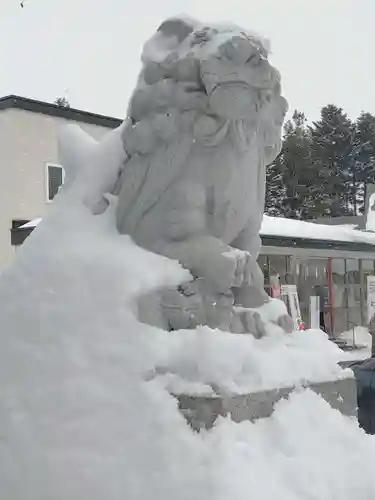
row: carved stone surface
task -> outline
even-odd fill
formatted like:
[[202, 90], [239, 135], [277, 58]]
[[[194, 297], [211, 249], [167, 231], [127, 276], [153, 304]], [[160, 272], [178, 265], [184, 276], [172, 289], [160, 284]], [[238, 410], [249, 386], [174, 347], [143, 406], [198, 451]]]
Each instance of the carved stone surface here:
[[[252, 421], [262, 418], [266, 418], [272, 415], [275, 404], [279, 401], [288, 397], [294, 389], [290, 387], [242, 395], [209, 397], [181, 395], [177, 396], [179, 409], [194, 430], [211, 429], [219, 416], [230, 416], [233, 421], [240, 422], [247, 420]], [[309, 388], [321, 396], [335, 409], [339, 410], [343, 415], [356, 418], [357, 414], [357, 398], [356, 383], [354, 378], [309, 384]]]
[[[145, 45], [142, 57], [143, 67], [130, 102], [127, 123], [121, 136], [127, 156], [115, 189], [118, 196], [117, 225], [120, 232], [130, 234], [138, 245], [176, 260], [191, 272], [194, 281], [175, 289], [141, 299], [139, 310], [140, 319], [167, 329], [191, 328], [203, 324], [239, 333], [250, 332], [258, 336], [264, 333], [264, 324], [255, 310], [270, 300], [263, 289], [263, 275], [256, 261], [260, 250], [259, 232], [263, 215], [265, 191], [265, 168], [279, 152], [281, 145], [281, 128], [287, 108], [286, 100], [281, 96], [280, 75], [269, 63], [267, 44], [261, 39], [235, 26], [205, 26], [194, 20], [178, 18], [165, 21]], [[292, 330], [292, 323], [286, 312], [275, 321], [286, 331]]]

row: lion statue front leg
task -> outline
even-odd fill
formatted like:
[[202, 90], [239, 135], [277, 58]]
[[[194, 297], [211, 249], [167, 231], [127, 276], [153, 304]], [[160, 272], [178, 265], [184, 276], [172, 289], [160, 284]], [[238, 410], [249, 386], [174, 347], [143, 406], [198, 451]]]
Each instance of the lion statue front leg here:
[[[261, 221], [261, 216], [256, 220], [250, 219], [244, 229], [239, 235], [231, 244], [234, 248], [247, 252], [250, 256], [248, 260], [249, 264], [248, 274], [252, 277], [250, 280], [243, 282], [240, 286], [232, 288], [234, 296], [234, 308], [237, 328], [243, 328], [244, 332], [254, 333], [257, 337], [263, 337], [266, 333], [265, 325], [259, 313], [260, 308], [272, 301], [264, 289], [264, 277], [256, 259], [259, 254], [261, 243], [259, 232]], [[287, 312], [286, 306], [284, 313], [282, 306], [269, 319], [270, 322], [275, 324], [282, 328], [286, 333], [292, 332], [294, 327], [293, 322]]]
[[[178, 182], [165, 197], [166, 207], [163, 217], [163, 227], [162, 236], [152, 248], [155, 251], [178, 261], [191, 272], [193, 280], [175, 289], [166, 289], [159, 296], [162, 318], [158, 325], [172, 330], [194, 328], [200, 324], [236, 333], [252, 333], [257, 339], [266, 335], [266, 326], [257, 310], [271, 300], [264, 290], [263, 275], [256, 261], [260, 245], [257, 226], [252, 219], [237, 238], [229, 246], [208, 233], [207, 220], [207, 203], [206, 194], [201, 185], [184, 182]], [[291, 320], [286, 313], [270, 319], [288, 333], [293, 327]], [[144, 310], [150, 312], [150, 304], [146, 304]]]

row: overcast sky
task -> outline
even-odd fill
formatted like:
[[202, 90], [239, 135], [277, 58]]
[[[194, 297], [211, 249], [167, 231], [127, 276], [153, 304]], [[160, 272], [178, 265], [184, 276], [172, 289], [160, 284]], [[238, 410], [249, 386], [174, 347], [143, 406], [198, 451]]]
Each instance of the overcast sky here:
[[72, 106], [102, 114], [124, 117], [127, 105], [139, 68], [139, 60], [142, 44], [153, 32], [162, 19], [182, 12], [206, 21], [232, 21], [244, 27], [257, 31], [270, 38], [273, 51], [271, 61], [281, 70], [284, 94], [292, 108], [303, 110], [310, 120], [318, 118], [320, 107], [331, 102], [343, 107], [352, 118], [363, 110], [375, 113], [375, 0], [158, 0], [24, 0], [24, 8], [20, 8], [20, 0], [0, 0], [0, 96], [15, 94], [52, 102], [56, 97], [67, 93]]

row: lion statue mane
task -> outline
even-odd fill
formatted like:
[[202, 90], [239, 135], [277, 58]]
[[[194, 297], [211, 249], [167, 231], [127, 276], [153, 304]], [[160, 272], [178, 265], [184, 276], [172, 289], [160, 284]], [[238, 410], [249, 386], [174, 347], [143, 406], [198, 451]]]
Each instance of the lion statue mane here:
[[[269, 63], [267, 41], [234, 25], [204, 25], [193, 19], [177, 17], [164, 21], [144, 47], [142, 57], [143, 66], [130, 102], [126, 121], [122, 131], [122, 139], [127, 158], [123, 164], [114, 192], [118, 196], [117, 225], [119, 232], [131, 235], [137, 244], [149, 250], [179, 261], [192, 274], [192, 280], [176, 289], [166, 289], [140, 301], [140, 319], [167, 329], [194, 328], [200, 323], [238, 333], [250, 332], [259, 337], [266, 333], [267, 327], [259, 311], [271, 301], [264, 291], [262, 273], [256, 262], [261, 244], [259, 234], [264, 208], [266, 167], [280, 151], [282, 126], [288, 103], [281, 95], [280, 74]], [[287, 331], [291, 330], [291, 320], [281, 305], [269, 320]]]

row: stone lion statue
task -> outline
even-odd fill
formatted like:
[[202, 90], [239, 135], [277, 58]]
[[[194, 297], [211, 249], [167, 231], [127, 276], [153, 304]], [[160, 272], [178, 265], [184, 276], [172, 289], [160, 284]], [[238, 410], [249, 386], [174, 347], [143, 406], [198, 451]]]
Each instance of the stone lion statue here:
[[[120, 173], [114, 192], [118, 196], [117, 225], [119, 232], [131, 235], [137, 244], [149, 250], [177, 260], [190, 271], [193, 280], [176, 289], [168, 289], [140, 301], [140, 319], [167, 329], [192, 328], [200, 324], [239, 333], [249, 332], [259, 337], [265, 334], [266, 326], [258, 311], [270, 300], [263, 287], [263, 275], [256, 262], [260, 249], [259, 232], [263, 215], [265, 192], [265, 168], [280, 151], [282, 126], [288, 103], [281, 95], [280, 74], [268, 62], [267, 44], [262, 39], [235, 26], [205, 26], [192, 19], [172, 18], [162, 23], [153, 37], [145, 44], [142, 56], [143, 67], [129, 105], [128, 118], [122, 132], [122, 139], [127, 156]], [[292, 323], [286, 311], [272, 320], [286, 331], [291, 331]]]

